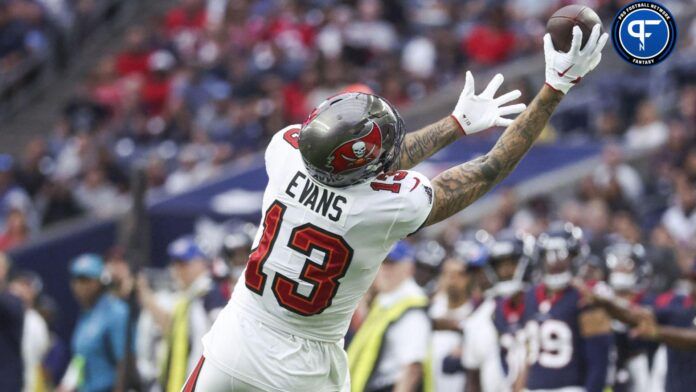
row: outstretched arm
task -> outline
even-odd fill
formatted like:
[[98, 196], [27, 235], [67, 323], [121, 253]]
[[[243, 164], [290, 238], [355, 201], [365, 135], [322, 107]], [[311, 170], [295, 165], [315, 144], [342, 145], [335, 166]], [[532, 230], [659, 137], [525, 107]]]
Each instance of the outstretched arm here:
[[481, 197], [510, 173], [531, 147], [547, 123], [551, 115], [567, 91], [590, 71], [596, 67], [601, 59], [601, 51], [608, 38], [607, 33], [600, 35], [600, 26], [596, 25], [586, 44], [581, 50], [582, 32], [576, 25], [573, 32], [573, 38], [569, 52], [563, 53], [555, 50], [548, 34], [544, 37], [544, 46], [546, 66], [546, 84], [537, 95], [526, 111], [516, 118], [499, 139], [493, 149], [483, 156], [445, 171], [433, 179], [434, 201], [432, 211], [423, 226], [427, 226], [441, 221], [460, 211]]
[[677, 349], [689, 351], [696, 351], [696, 331], [688, 328], [681, 328], [668, 326], [656, 325], [655, 329], [653, 333], [645, 333], [637, 332], [636, 336], [646, 339], [660, 342]]
[[524, 113], [518, 116], [502, 135], [492, 149], [485, 155], [445, 171], [433, 179], [432, 183], [434, 190], [434, 204], [430, 215], [423, 226], [427, 226], [441, 221], [462, 210], [477, 200], [508, 175], [515, 168], [522, 158], [531, 147], [545, 126], [554, 110], [563, 97], [563, 94], [545, 85]]
[[498, 74], [494, 77], [484, 91], [479, 95], [475, 95], [475, 85], [472, 73], [467, 71], [465, 85], [453, 112], [451, 115], [421, 129], [407, 134], [404, 139], [401, 149], [401, 155], [392, 170], [399, 170], [410, 169], [431, 156], [464, 135], [470, 135], [484, 130], [496, 125], [501, 126], [508, 126], [513, 121], [502, 116], [519, 113], [525, 109], [525, 104], [517, 104], [504, 106], [521, 96], [520, 90], [515, 90], [494, 98], [495, 94], [504, 81], [503, 75]]

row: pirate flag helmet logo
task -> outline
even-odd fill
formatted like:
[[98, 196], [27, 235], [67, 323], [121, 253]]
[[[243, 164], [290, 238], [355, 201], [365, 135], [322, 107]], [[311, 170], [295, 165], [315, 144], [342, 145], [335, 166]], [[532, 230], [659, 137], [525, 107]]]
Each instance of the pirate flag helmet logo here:
[[327, 159], [327, 168], [330, 168], [332, 173], [336, 174], [362, 167], [374, 161], [379, 157], [382, 147], [382, 134], [377, 124], [373, 122], [369, 133], [360, 137], [346, 141], [333, 150]]

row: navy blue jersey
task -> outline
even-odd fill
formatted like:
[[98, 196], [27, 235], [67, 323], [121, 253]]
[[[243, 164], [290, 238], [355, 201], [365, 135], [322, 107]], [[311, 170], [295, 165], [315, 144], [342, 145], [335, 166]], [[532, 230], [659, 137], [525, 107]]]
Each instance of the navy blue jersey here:
[[[648, 361], [657, 348], [656, 343], [630, 337], [628, 332], [630, 327], [616, 320], [613, 323], [614, 344], [616, 349], [615, 375], [612, 387], [613, 392], [627, 392], [632, 390], [633, 380], [630, 379], [630, 373], [628, 369], [628, 364], [631, 359], [639, 355], [644, 354], [648, 355]], [[638, 306], [653, 306], [655, 298], [644, 292], [634, 294], [630, 300], [632, 304]]]
[[[696, 385], [696, 352], [676, 349], [667, 346], [667, 370], [665, 392], [693, 392]], [[690, 296], [679, 295], [669, 292], [658, 297], [655, 304], [655, 312], [657, 320], [660, 324], [683, 328], [696, 328], [696, 307], [693, 300]]]
[[524, 310], [524, 305], [523, 298], [516, 307], [510, 298], [498, 298], [493, 316], [493, 323], [496, 329], [499, 341], [500, 355], [501, 366], [506, 376], [510, 376], [510, 366], [521, 366], [519, 359], [515, 357], [520, 347], [523, 343], [522, 336], [523, 331], [522, 314]]
[[[523, 317], [528, 344], [529, 371], [527, 381], [527, 389], [554, 389], [573, 386], [586, 388], [588, 392], [601, 391], [604, 387], [608, 363], [609, 345], [611, 341], [608, 317], [601, 318], [597, 309], [582, 309], [581, 304], [581, 295], [574, 287], [569, 287], [550, 296], [542, 284], [527, 291], [525, 295], [525, 306]], [[583, 316], [591, 317], [582, 321]], [[585, 331], [581, 336], [581, 326]], [[586, 323], [583, 328], [580, 322]]]

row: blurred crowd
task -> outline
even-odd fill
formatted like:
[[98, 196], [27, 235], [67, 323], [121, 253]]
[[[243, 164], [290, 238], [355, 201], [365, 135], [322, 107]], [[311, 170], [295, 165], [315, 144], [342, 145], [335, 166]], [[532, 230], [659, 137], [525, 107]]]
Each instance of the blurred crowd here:
[[[183, 192], [214, 176], [231, 160], [242, 160], [263, 148], [272, 133], [291, 123], [301, 122], [317, 103], [356, 82], [364, 83], [402, 109], [454, 80], [466, 69], [483, 69], [538, 51], [545, 20], [563, 1], [470, 1], [463, 4], [446, 1], [268, 1], [182, 0], [151, 23], [129, 27], [118, 50], [104, 56], [75, 91], [52, 129], [28, 143], [19, 155], [0, 158], [0, 229], [8, 239], [0, 243], [0, 250], [20, 244], [48, 225], [85, 214], [102, 217], [116, 215], [129, 209], [130, 172], [137, 166], [145, 171], [148, 195], [155, 196]], [[618, 135], [629, 129], [625, 137], [662, 143], [668, 124], [661, 123], [659, 111], [624, 112], [618, 109], [605, 111], [586, 127], [602, 135]], [[56, 13], [65, 21], [74, 20], [95, 2], [49, 2], [4, 0], [5, 15], [36, 14], [41, 21]], [[621, 1], [598, 1], [594, 6], [603, 17], [610, 18]], [[0, 21], [7, 29], [38, 25], [12, 15]], [[693, 100], [693, 88], [684, 88], [682, 102]], [[8, 12], [14, 9], [32, 8], [33, 13]], [[638, 136], [645, 133], [657, 134], [650, 139]], [[646, 100], [646, 108], [655, 108]], [[684, 110], [694, 110], [684, 103]]]
[[29, 83], [40, 71], [41, 67], [54, 69], [63, 67], [70, 61], [69, 56], [73, 55], [88, 34], [92, 32], [96, 25], [104, 21], [108, 9], [116, 3], [112, 0], [1, 0], [0, 5], [0, 91], [3, 102], [21, 89], [29, 87]]

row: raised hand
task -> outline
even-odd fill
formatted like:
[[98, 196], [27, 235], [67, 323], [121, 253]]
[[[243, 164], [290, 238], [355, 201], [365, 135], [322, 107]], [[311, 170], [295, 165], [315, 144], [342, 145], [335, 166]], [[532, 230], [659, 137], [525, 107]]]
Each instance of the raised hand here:
[[526, 105], [522, 103], [506, 105], [522, 96], [519, 90], [511, 91], [502, 95], [497, 98], [493, 98], [505, 79], [502, 74], [495, 75], [483, 92], [479, 95], [475, 95], [475, 84], [473, 76], [468, 70], [466, 76], [465, 85], [453, 112], [451, 116], [455, 119], [466, 135], [470, 135], [484, 130], [494, 126], [507, 126], [512, 124], [513, 119], [502, 117], [508, 115], [517, 114], [525, 110]]
[[573, 36], [570, 49], [567, 53], [559, 52], [554, 48], [550, 34], [547, 33], [544, 37], [544, 48], [546, 67], [546, 84], [555, 90], [565, 93], [573, 86], [581, 81], [584, 76], [598, 65], [601, 60], [601, 52], [608, 39], [608, 33], [601, 34], [601, 26], [597, 23], [593, 28], [589, 38], [584, 48], [580, 48], [582, 40], [582, 30], [577, 25], [573, 29]]

